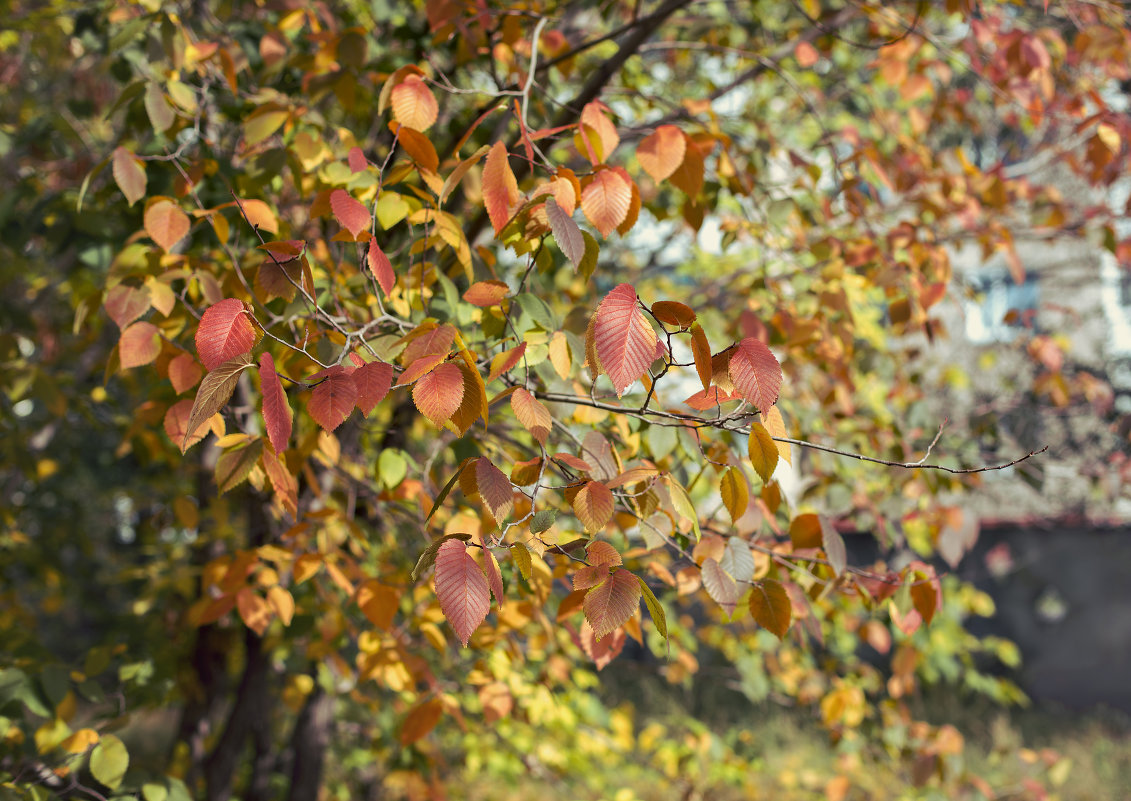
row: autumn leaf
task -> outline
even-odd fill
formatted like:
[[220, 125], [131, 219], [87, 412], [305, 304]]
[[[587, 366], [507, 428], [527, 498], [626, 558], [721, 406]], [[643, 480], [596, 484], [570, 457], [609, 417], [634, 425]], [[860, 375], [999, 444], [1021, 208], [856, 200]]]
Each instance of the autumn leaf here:
[[764, 424], [767, 430], [775, 440], [775, 445], [779, 453], [780, 458], [792, 465], [790, 443], [780, 441], [776, 438], [789, 438], [782, 415], [778, 407], [774, 405], [762, 415]]
[[548, 409], [529, 392], [522, 388], [517, 388], [510, 398], [512, 409], [519, 421], [540, 444], [544, 446], [552, 428], [552, 417]]
[[393, 365], [382, 362], [375, 361], [362, 364], [353, 374], [353, 379], [357, 392], [356, 400], [357, 406], [362, 412], [367, 418], [373, 410], [387, 395], [392, 385], [393, 373]]
[[685, 304], [674, 301], [657, 301], [652, 306], [650, 310], [652, 314], [659, 322], [679, 328], [688, 328], [695, 324], [697, 316], [693, 309]]
[[413, 388], [412, 395], [415, 404], [420, 412], [436, 425], [441, 426], [457, 411], [464, 394], [463, 375], [458, 367], [451, 363], [444, 363], [436, 367], [417, 382]]
[[484, 457], [480, 457], [476, 463], [475, 474], [479, 495], [497, 523], [501, 525], [513, 507], [514, 488], [507, 476]]
[[161, 343], [160, 330], [153, 324], [146, 322], [135, 322], [122, 331], [119, 340], [119, 357], [121, 369], [125, 370], [145, 365], [155, 361], [161, 350]]
[[391, 104], [394, 119], [407, 127], [423, 132], [434, 124], [438, 115], [438, 107], [435, 97], [421, 76], [410, 74], [400, 83], [393, 88], [391, 94]]
[[146, 171], [143, 163], [132, 153], [123, 147], [117, 147], [112, 156], [112, 170], [115, 181], [130, 206], [145, 196], [147, 181]]
[[558, 204], [554, 198], [548, 198], [545, 204], [546, 213], [555, 241], [562, 252], [577, 269], [580, 265], [585, 255], [585, 240], [579, 227], [572, 217]]
[[720, 482], [720, 490], [722, 499], [731, 517], [732, 522], [736, 522], [746, 511], [749, 500], [749, 492], [745, 478], [738, 469], [731, 467], [726, 470]]
[[701, 566], [703, 585], [709, 595], [726, 613], [728, 617], [732, 616], [740, 596], [740, 592], [734, 578], [725, 572], [714, 558], [708, 557]]
[[313, 388], [311, 398], [307, 406], [307, 411], [317, 424], [327, 431], [332, 431], [339, 427], [350, 415], [357, 403], [357, 388], [352, 375], [339, 364], [321, 372], [317, 377], [321, 380]]
[[611, 491], [602, 483], [595, 481], [588, 481], [573, 498], [573, 508], [575, 513], [584, 526], [586, 531], [591, 533], [600, 531], [606, 526], [612, 517], [614, 509], [614, 497]]
[[375, 237], [370, 240], [367, 256], [367, 263], [370, 271], [387, 297], [391, 294], [396, 282], [396, 278], [390, 261], [378, 244]]
[[580, 119], [580, 123], [589, 127], [595, 131], [601, 145], [600, 161], [607, 161], [612, 153], [619, 143], [620, 139], [615, 126], [606, 114], [609, 110], [605, 104], [599, 101], [592, 101], [583, 107]]
[[292, 430], [292, 414], [279, 378], [276, 372], [272, 356], [265, 352], [260, 355], [259, 364], [259, 373], [262, 397], [261, 411], [269, 440], [276, 453], [281, 453], [286, 449]]
[[253, 323], [244, 303], [237, 299], [229, 298], [212, 305], [204, 313], [197, 328], [195, 342], [200, 359], [207, 370], [212, 370], [221, 364], [251, 351], [258, 339], [258, 330]]
[[343, 228], [349, 231], [352, 237], [356, 240], [361, 232], [366, 230], [372, 225], [372, 220], [369, 210], [344, 189], [335, 189], [330, 195], [330, 207], [335, 218]]
[[193, 404], [193, 400], [185, 399], [170, 406], [166, 413], [163, 424], [165, 432], [172, 442], [184, 451], [203, 439], [208, 433], [208, 419], [203, 420], [191, 433], [188, 427]]
[[513, 368], [522, 358], [526, 350], [527, 344], [525, 341], [516, 347], [502, 353], [498, 354], [491, 359], [489, 377], [485, 380], [489, 383], [498, 378]]
[[729, 374], [736, 390], [762, 412], [768, 411], [777, 401], [782, 383], [782, 369], [776, 358], [766, 345], [757, 338], [749, 337], [742, 340], [731, 354], [729, 364]]
[[[244, 354], [222, 364], [209, 372], [202, 381], [192, 407], [188, 422], [185, 427], [186, 435], [190, 432], [196, 432], [202, 424], [223, 408], [231, 397], [241, 373], [252, 366], [250, 359]], [[189, 446], [181, 442], [182, 453]]]
[[419, 704], [410, 711], [401, 725], [399, 740], [403, 746], [408, 746], [420, 740], [433, 730], [442, 718], [444, 710], [442, 701], [438, 698], [431, 698]]
[[791, 604], [784, 587], [778, 582], [769, 580], [754, 583], [749, 601], [751, 615], [758, 624], [782, 640], [787, 632], [791, 621]]
[[770, 481], [776, 468], [779, 456], [772, 437], [761, 423], [755, 422], [751, 424], [748, 445], [749, 456], [755, 470], [765, 483]]
[[593, 318], [594, 346], [602, 367], [612, 380], [618, 397], [648, 369], [655, 357], [656, 334], [637, 305], [637, 296], [634, 288], [629, 284], [621, 284], [608, 293], [599, 306]]
[[124, 329], [132, 322], [144, 315], [151, 308], [151, 297], [150, 290], [146, 286], [136, 287], [120, 282], [108, 291], [104, 300], [104, 306], [107, 313], [120, 329]]
[[499, 305], [508, 295], [510, 291], [508, 286], [504, 281], [482, 281], [473, 283], [463, 294], [463, 299], [467, 302], [481, 308], [488, 308]]
[[602, 584], [588, 591], [585, 597], [583, 607], [585, 617], [591, 625], [598, 640], [610, 634], [621, 626], [636, 613], [639, 606], [642, 590], [636, 576], [623, 568], [618, 568]]
[[636, 150], [636, 156], [641, 166], [654, 181], [658, 183], [671, 176], [682, 164], [687, 147], [687, 143], [682, 131], [674, 125], [662, 125], [657, 128], [655, 132], [641, 141]]
[[196, 385], [200, 380], [203, 374], [201, 366], [195, 357], [188, 353], [181, 353], [170, 361], [168, 371], [168, 376], [175, 392], [180, 394]]
[[435, 554], [435, 585], [442, 612], [466, 648], [472, 635], [486, 617], [490, 607], [490, 591], [485, 575], [468, 552], [468, 545], [457, 539], [449, 539], [441, 544]]
[[188, 217], [175, 202], [167, 198], [152, 198], [147, 204], [144, 216], [144, 227], [146, 232], [155, 243], [168, 253], [189, 233], [190, 222]]
[[581, 199], [581, 208], [586, 217], [606, 239], [626, 218], [630, 209], [632, 198], [632, 184], [619, 172], [609, 168], [596, 172], [582, 190]]
[[484, 165], [482, 181], [484, 202], [491, 222], [496, 234], [500, 232], [510, 218], [511, 209], [518, 204], [519, 194], [516, 178], [509, 165], [506, 147], [502, 142], [496, 142], [488, 154]]

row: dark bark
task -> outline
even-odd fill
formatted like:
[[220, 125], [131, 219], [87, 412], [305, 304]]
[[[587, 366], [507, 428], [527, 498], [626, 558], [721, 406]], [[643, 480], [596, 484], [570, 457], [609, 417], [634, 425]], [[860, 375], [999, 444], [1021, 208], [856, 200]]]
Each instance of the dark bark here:
[[321, 786], [326, 750], [329, 744], [332, 721], [333, 698], [317, 685], [306, 703], [296, 722], [292, 738], [293, 761], [290, 790], [287, 797], [288, 801], [317, 801], [319, 790]]

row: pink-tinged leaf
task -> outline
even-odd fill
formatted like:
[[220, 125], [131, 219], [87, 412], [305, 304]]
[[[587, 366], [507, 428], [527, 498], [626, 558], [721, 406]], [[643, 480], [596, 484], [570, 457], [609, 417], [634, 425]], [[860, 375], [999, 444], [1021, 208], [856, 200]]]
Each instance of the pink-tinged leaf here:
[[567, 453], [557, 453], [552, 456], [552, 459], [572, 469], [584, 472], [591, 472], [593, 468], [589, 463], [579, 458]]
[[393, 366], [383, 362], [375, 361], [361, 365], [353, 374], [353, 377], [357, 392], [357, 406], [367, 418], [379, 402], [385, 398], [391, 388], [393, 375]]
[[580, 569], [572, 575], [572, 587], [575, 592], [590, 589], [599, 585], [609, 576], [609, 566], [605, 565], [590, 565]]
[[918, 610], [914, 608], [910, 609], [905, 616], [901, 613], [893, 600], [888, 600], [888, 609], [891, 620], [904, 635], [909, 636], [913, 634], [919, 629], [923, 622], [923, 618]]
[[482, 178], [482, 191], [486, 210], [496, 234], [500, 232], [509, 219], [512, 210], [517, 204], [520, 197], [516, 178], [509, 165], [506, 147], [502, 142], [496, 142], [488, 153], [484, 166]]
[[552, 417], [548, 409], [529, 392], [522, 388], [517, 388], [510, 398], [512, 409], [520, 422], [540, 444], [544, 445], [550, 433], [552, 426]]
[[262, 406], [261, 411], [269, 441], [276, 453], [281, 453], [286, 449], [292, 430], [292, 414], [287, 399], [270, 353], [264, 352], [259, 358], [259, 373], [262, 397]]
[[134, 154], [122, 147], [117, 147], [114, 152], [112, 158], [112, 172], [117, 185], [131, 206], [146, 195], [147, 178], [144, 163], [138, 160]]
[[593, 566], [602, 565], [610, 567], [622, 565], [622, 557], [611, 544], [600, 540], [594, 540], [588, 544], [586, 549], [588, 562]]
[[351, 173], [365, 172], [368, 167], [368, 161], [360, 147], [354, 146], [349, 149], [347, 158]]
[[514, 488], [507, 476], [484, 457], [477, 459], [475, 475], [480, 496], [497, 523], [501, 525], [513, 507]]
[[161, 341], [159, 329], [151, 323], [145, 322], [136, 322], [127, 327], [121, 334], [119, 342], [119, 357], [121, 369], [125, 370], [148, 364], [154, 361], [161, 352]]
[[507, 297], [510, 291], [508, 286], [505, 282], [492, 280], [473, 283], [463, 294], [463, 300], [480, 308], [487, 308], [499, 305], [503, 299]]
[[623, 630], [618, 628], [608, 636], [598, 639], [591, 625], [586, 619], [582, 624], [579, 636], [581, 648], [594, 663], [596, 669], [600, 671], [618, 656], [622, 651], [627, 638]]
[[[244, 354], [232, 360], [224, 363], [204, 376], [193, 404], [186, 431], [195, 432], [206, 421], [223, 408], [230, 398], [238, 381], [240, 374], [251, 366], [250, 359]], [[182, 444], [182, 451], [186, 450], [188, 445]]]
[[612, 517], [614, 509], [614, 498], [612, 493], [605, 485], [595, 481], [588, 481], [573, 498], [573, 508], [575, 513], [587, 532], [593, 533], [602, 530], [608, 523]]
[[387, 298], [391, 293], [396, 283], [396, 277], [389, 259], [377, 243], [376, 238], [370, 240], [367, 259], [368, 267]]
[[484, 561], [484, 568], [492, 594], [498, 607], [501, 608], [504, 602], [504, 591], [500, 567], [493, 553], [489, 548], [483, 549]]
[[326, 431], [333, 431], [349, 417], [357, 402], [357, 389], [352, 375], [338, 364], [322, 372], [320, 382], [314, 386], [307, 410], [313, 420]]
[[455, 412], [459, 407], [464, 393], [463, 374], [455, 364], [447, 363], [440, 365], [416, 382], [412, 392], [413, 400], [419, 411], [438, 427], [442, 426]]
[[601, 145], [601, 161], [608, 161], [611, 154], [619, 143], [620, 138], [613, 123], [606, 115], [608, 108], [605, 104], [599, 101], [592, 101], [583, 108], [580, 118], [580, 123], [593, 129], [596, 133]]
[[148, 311], [151, 306], [151, 293], [147, 286], [135, 287], [125, 284], [117, 284], [107, 292], [104, 303], [107, 313], [120, 329], [124, 329], [131, 323], [139, 318]]
[[618, 171], [611, 169], [604, 169], [596, 173], [582, 191], [581, 198], [581, 208], [586, 217], [603, 236], [606, 237], [627, 219], [632, 201], [632, 183]]
[[840, 577], [847, 568], [847, 553], [844, 539], [831, 522], [822, 516], [820, 521], [822, 536], [822, 547], [835, 576]]
[[400, 83], [393, 88], [390, 97], [394, 119], [401, 124], [418, 131], [425, 131], [435, 123], [438, 115], [438, 107], [436, 99], [420, 75], [410, 74]]
[[199, 357], [206, 369], [211, 371], [221, 364], [251, 351], [258, 338], [258, 332], [243, 302], [237, 299], [231, 298], [222, 300], [208, 308], [203, 314], [196, 333], [195, 341]]
[[442, 543], [435, 555], [435, 587], [442, 611], [464, 646], [467, 646], [473, 633], [485, 619], [490, 607], [490, 590], [486, 577], [468, 551], [467, 544], [457, 539], [450, 539]]
[[262, 455], [264, 469], [273, 487], [276, 499], [296, 519], [298, 515], [297, 498], [298, 485], [294, 475], [290, 473], [283, 459], [277, 454], [266, 451]]
[[352, 237], [356, 240], [360, 233], [370, 227], [372, 221], [370, 213], [366, 206], [357, 200], [344, 189], [334, 189], [330, 196], [331, 211], [339, 224], [349, 231]]
[[589, 591], [585, 597], [583, 607], [585, 616], [594, 629], [595, 636], [599, 639], [613, 632], [630, 619], [637, 612], [642, 592], [639, 582], [631, 572], [619, 568], [601, 585]]
[[552, 197], [547, 199], [545, 206], [547, 216], [555, 241], [563, 253], [577, 269], [580, 265], [585, 255], [585, 240], [579, 227], [570, 215]]
[[709, 557], [702, 563], [702, 582], [709, 595], [726, 613], [728, 617], [732, 616], [740, 596], [738, 586], [734, 578], [725, 572], [714, 558]]
[[674, 125], [664, 125], [657, 128], [655, 132], [641, 141], [636, 150], [637, 159], [644, 170], [657, 183], [671, 176], [679, 167], [683, 161], [687, 145], [682, 131]]
[[190, 228], [190, 222], [188, 217], [177, 204], [167, 198], [158, 198], [153, 200], [148, 204], [144, 214], [143, 223], [147, 235], [166, 252], [170, 252], [188, 233]]
[[749, 337], [742, 340], [730, 356], [729, 374], [736, 390], [761, 412], [766, 412], [775, 404], [779, 396], [783, 376], [780, 364], [768, 347], [759, 339]]
[[784, 586], [776, 581], [767, 580], [754, 583], [749, 601], [749, 605], [752, 616], [757, 623], [782, 640], [787, 632], [791, 621], [792, 606]]
[[170, 361], [168, 371], [169, 379], [175, 391], [179, 394], [193, 387], [200, 381], [203, 371], [200, 365], [192, 355], [187, 353], [181, 353]]
[[413, 338], [407, 345], [401, 356], [402, 364], [408, 365], [425, 355], [434, 354], [440, 354], [446, 357], [450, 350], [455, 338], [456, 330], [452, 325], [446, 323], [435, 328], [423, 332]]
[[444, 362], [448, 355], [436, 353], [438, 354], [425, 354], [411, 363], [401, 374], [398, 379], [398, 387], [412, 384]]
[[612, 380], [618, 397], [622, 396], [629, 386], [642, 376], [654, 359], [657, 336], [637, 304], [637, 296], [634, 288], [626, 283], [615, 288], [603, 299], [594, 316], [594, 341], [596, 352], [602, 367]]
[[208, 432], [208, 420], [206, 419], [199, 424], [194, 431], [190, 432], [188, 426], [193, 404], [192, 400], [184, 399], [171, 406], [166, 413], [164, 420], [164, 428], [170, 440], [184, 451], [204, 438]]
[[524, 341], [515, 348], [497, 355], [492, 358], [489, 375], [485, 383], [489, 383], [512, 369], [522, 358], [526, 349], [527, 343]]

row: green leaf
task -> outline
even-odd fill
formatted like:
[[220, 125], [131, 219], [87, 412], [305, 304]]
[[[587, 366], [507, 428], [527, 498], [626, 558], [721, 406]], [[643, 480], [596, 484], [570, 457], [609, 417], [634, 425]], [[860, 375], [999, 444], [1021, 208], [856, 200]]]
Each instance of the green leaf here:
[[665, 611], [652, 590], [641, 576], [636, 576], [639, 582], [643, 593], [645, 604], [652, 618], [657, 631], [667, 640], [668, 634]]
[[52, 712], [39, 695], [29, 677], [21, 670], [17, 668], [0, 669], [0, 710], [10, 702], [15, 701], [22, 703], [25, 708], [34, 715], [47, 718], [52, 716]]
[[587, 231], [581, 231], [585, 241], [585, 252], [577, 268], [584, 281], [588, 282], [596, 269], [600, 247], [594, 236]]
[[543, 299], [531, 293], [519, 293], [515, 299], [521, 309], [534, 323], [547, 332], [551, 332], [557, 330], [554, 313]]
[[532, 534], [541, 534], [553, 526], [556, 521], [558, 514], [556, 510], [540, 510], [532, 515], [529, 527]]
[[169, 793], [166, 785], [148, 782], [142, 786], [142, 794], [144, 801], [167, 801]]
[[404, 454], [396, 449], [384, 449], [378, 459], [378, 478], [382, 485], [389, 489], [397, 487], [406, 478], [408, 465]]
[[119, 738], [112, 734], [106, 734], [101, 737], [100, 741], [91, 754], [89, 764], [91, 773], [98, 782], [112, 790], [116, 789], [121, 785], [129, 764], [129, 755], [125, 746]]

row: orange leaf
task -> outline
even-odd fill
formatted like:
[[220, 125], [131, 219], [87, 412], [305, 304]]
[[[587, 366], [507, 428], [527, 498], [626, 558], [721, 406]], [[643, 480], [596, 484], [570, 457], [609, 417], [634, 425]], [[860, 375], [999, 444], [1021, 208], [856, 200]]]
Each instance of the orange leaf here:
[[168, 377], [175, 391], [179, 394], [195, 386], [199, 381], [202, 375], [202, 369], [197, 360], [188, 353], [181, 353], [170, 361], [168, 369]]
[[710, 390], [713, 376], [712, 356], [709, 343], [703, 330], [697, 322], [691, 325], [692, 342], [691, 344], [696, 370], [706, 393]]
[[449, 539], [442, 543], [435, 555], [435, 586], [442, 612], [466, 648], [472, 635], [486, 617], [490, 607], [490, 593], [488, 583], [482, 571], [468, 552], [466, 544], [459, 539]]
[[422, 172], [435, 173], [439, 165], [439, 158], [434, 146], [429, 138], [419, 131], [392, 121], [389, 127], [397, 135], [397, 141]]
[[497, 522], [500, 526], [513, 507], [514, 488], [507, 476], [484, 457], [479, 457], [476, 464], [475, 474], [478, 491], [482, 500]]
[[258, 338], [258, 331], [251, 321], [244, 302], [229, 297], [213, 305], [204, 312], [195, 335], [195, 342], [200, 359], [206, 369], [211, 371], [221, 364], [251, 351]]
[[438, 107], [436, 99], [421, 76], [411, 74], [391, 90], [391, 102], [394, 119], [407, 127], [420, 131], [425, 131], [435, 123], [438, 115]]
[[177, 204], [167, 198], [155, 198], [149, 202], [144, 214], [144, 227], [146, 232], [155, 243], [168, 253], [188, 234], [190, 227], [190, 222], [188, 217]]
[[358, 588], [356, 596], [356, 603], [368, 620], [382, 630], [387, 630], [391, 627], [398, 606], [399, 596], [396, 589], [381, 584], [375, 580], [370, 580], [365, 582]]
[[516, 347], [508, 351], [498, 354], [492, 358], [489, 375], [486, 382], [489, 383], [510, 370], [522, 359], [526, 349], [527, 344], [525, 341]]
[[395, 284], [396, 278], [390, 261], [386, 255], [377, 243], [375, 238], [371, 238], [367, 256], [367, 263], [370, 270], [386, 297], [390, 295]]
[[618, 569], [603, 583], [586, 594], [583, 606], [585, 616], [592, 626], [598, 640], [616, 630], [635, 614], [638, 608], [642, 592], [639, 582], [633, 574], [623, 569]]
[[357, 389], [352, 375], [346, 372], [342, 366], [336, 365], [318, 374], [323, 379], [313, 388], [311, 398], [307, 406], [307, 411], [317, 424], [327, 431], [334, 431], [349, 417], [357, 402]]
[[580, 118], [580, 124], [589, 126], [595, 131], [601, 144], [600, 160], [607, 161], [612, 152], [619, 144], [620, 138], [613, 123], [607, 118], [606, 113], [609, 109], [605, 104], [599, 101], [593, 101], [584, 106]]
[[208, 434], [207, 419], [200, 422], [194, 431], [190, 432], [188, 426], [193, 404], [192, 400], [184, 399], [171, 406], [166, 413], [164, 420], [164, 428], [171, 441], [184, 451], [204, 438]]
[[334, 189], [330, 196], [330, 205], [333, 215], [340, 225], [349, 231], [352, 237], [356, 240], [360, 233], [366, 230], [371, 226], [372, 220], [370, 213], [366, 206], [357, 200], [344, 189]]
[[286, 449], [292, 430], [292, 415], [271, 355], [265, 351], [259, 358], [259, 373], [262, 397], [262, 406], [261, 411], [270, 443], [276, 453], [280, 453]]
[[753, 337], [747, 337], [741, 341], [736, 349], [731, 355], [729, 365], [729, 374], [737, 391], [762, 412], [768, 411], [777, 401], [782, 381], [782, 369], [775, 356], [761, 340]]
[[581, 207], [586, 217], [597, 229], [606, 238], [613, 231], [627, 218], [632, 201], [632, 183], [619, 172], [611, 169], [604, 169], [597, 172], [583, 189], [581, 196]]
[[653, 316], [662, 323], [682, 328], [688, 328], [696, 322], [697, 316], [693, 309], [683, 303], [672, 301], [657, 301], [652, 305], [651, 310]]
[[464, 393], [463, 376], [459, 368], [451, 363], [445, 363], [438, 366], [418, 381], [413, 388], [412, 395], [415, 404], [420, 412], [436, 425], [441, 426], [452, 416], [459, 407]]
[[696, 197], [702, 188], [704, 181], [705, 163], [703, 154], [691, 138], [684, 135], [685, 145], [684, 157], [678, 167], [670, 176], [670, 182], [692, 198]]
[[657, 128], [655, 132], [641, 141], [636, 150], [637, 159], [644, 170], [657, 183], [671, 176], [682, 164], [688, 144], [681, 130], [673, 125], [664, 125]]
[[463, 300], [481, 308], [487, 308], [499, 305], [504, 298], [509, 294], [509, 287], [505, 282], [492, 280], [473, 283], [463, 294]]
[[271, 620], [272, 615], [271, 610], [266, 601], [249, 587], [244, 587], [236, 594], [236, 603], [239, 614], [246, 626], [254, 631], [258, 636], [263, 636]]
[[[776, 405], [762, 415], [764, 424], [770, 435], [775, 438], [787, 438], [789, 434], [785, 426], [781, 412]], [[791, 465], [791, 451], [789, 443], [774, 440], [775, 444], [781, 459]]]
[[618, 397], [622, 396], [629, 386], [642, 376], [655, 358], [657, 337], [637, 304], [637, 295], [632, 285], [626, 283], [614, 288], [602, 301], [595, 314], [593, 327], [595, 351], [602, 367], [612, 380]]
[[627, 638], [623, 630], [619, 629], [612, 632], [610, 637], [596, 638], [593, 628], [586, 619], [582, 624], [579, 636], [581, 648], [592, 661], [599, 672], [621, 653]]
[[529, 392], [522, 388], [518, 388], [511, 396], [510, 400], [513, 411], [520, 422], [540, 444], [544, 445], [552, 427], [552, 417], [548, 409]]
[[788, 630], [791, 619], [791, 603], [783, 585], [776, 581], [766, 580], [754, 584], [750, 597], [749, 604], [752, 616], [757, 623], [782, 640]]
[[119, 342], [119, 357], [121, 369], [125, 370], [131, 368], [148, 364], [154, 361], [161, 352], [161, 341], [159, 329], [151, 323], [145, 322], [137, 322], [128, 326], [121, 334]]
[[597, 532], [603, 529], [612, 517], [614, 509], [614, 498], [611, 491], [603, 484], [595, 481], [588, 481], [573, 498], [573, 508], [575, 513], [587, 532]]
[[516, 178], [509, 165], [506, 147], [502, 142], [495, 142], [486, 158], [482, 178], [482, 191], [485, 205], [491, 222], [496, 234], [500, 232], [510, 217], [511, 209], [518, 203], [519, 193]]
[[402, 745], [407, 746], [421, 739], [433, 730], [443, 716], [443, 705], [441, 700], [437, 698], [432, 698], [413, 708], [406, 717], [402, 725], [399, 738]]
[[151, 293], [147, 286], [135, 287], [120, 283], [109, 289], [104, 300], [104, 306], [108, 314], [121, 330], [147, 312], [151, 306]]
[[611, 567], [622, 565], [622, 557], [611, 544], [600, 540], [594, 540], [588, 544], [586, 550], [589, 563], [594, 566], [602, 565]]

